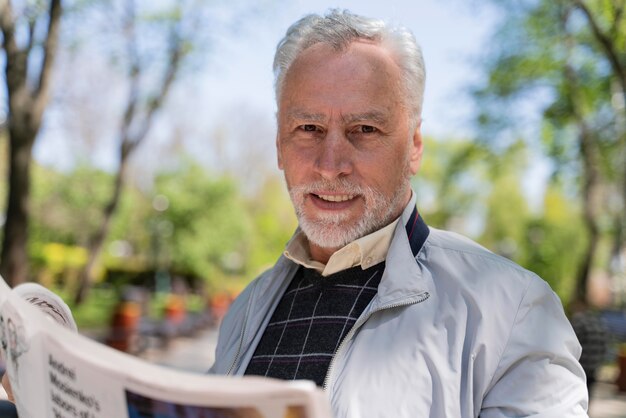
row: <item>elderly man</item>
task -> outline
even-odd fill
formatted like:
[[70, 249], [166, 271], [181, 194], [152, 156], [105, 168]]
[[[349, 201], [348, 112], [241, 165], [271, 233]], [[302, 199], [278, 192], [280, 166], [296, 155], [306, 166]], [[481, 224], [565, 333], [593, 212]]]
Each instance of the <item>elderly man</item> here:
[[309, 15], [293, 25], [279, 44], [274, 61], [278, 115], [277, 152], [300, 226], [274, 267], [253, 281], [234, 303], [223, 322], [212, 373], [312, 380], [327, 390], [336, 417], [585, 417], [587, 405], [584, 374], [579, 364], [580, 347], [556, 297], [544, 280], [459, 235], [428, 227], [418, 213], [409, 178], [418, 171], [422, 155], [420, 119], [425, 76], [421, 52], [411, 33], [401, 28], [390, 28], [380, 21], [332, 10], [327, 16]]

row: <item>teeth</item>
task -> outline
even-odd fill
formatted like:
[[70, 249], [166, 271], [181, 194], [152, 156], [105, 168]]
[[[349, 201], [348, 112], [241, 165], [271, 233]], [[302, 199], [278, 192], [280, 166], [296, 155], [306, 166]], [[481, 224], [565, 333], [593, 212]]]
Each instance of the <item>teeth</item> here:
[[341, 202], [353, 199], [356, 195], [317, 195], [320, 199], [333, 202]]

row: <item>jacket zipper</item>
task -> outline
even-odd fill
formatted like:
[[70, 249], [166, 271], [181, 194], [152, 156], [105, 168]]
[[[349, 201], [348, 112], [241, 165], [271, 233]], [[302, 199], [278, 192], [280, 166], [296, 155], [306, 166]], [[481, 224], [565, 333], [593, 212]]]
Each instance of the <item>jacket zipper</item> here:
[[245, 332], [251, 307], [256, 291], [256, 284], [254, 289], [247, 305], [245, 315], [244, 314], [243, 324], [241, 329], [241, 333], [239, 339], [239, 344], [232, 363], [227, 372], [226, 375], [231, 375], [232, 372], [239, 360], [244, 341]]
[[399, 303], [382, 306], [372, 311], [365, 316], [358, 319], [357, 321], [343, 339], [331, 360], [323, 386], [323, 390], [326, 391], [329, 387], [330, 382], [333, 370], [335, 365], [335, 361], [339, 354], [347, 343], [353, 336], [356, 332], [373, 314], [387, 309], [391, 309], [410, 305], [420, 303], [428, 299], [430, 295], [427, 291], [420, 294], [414, 299]]

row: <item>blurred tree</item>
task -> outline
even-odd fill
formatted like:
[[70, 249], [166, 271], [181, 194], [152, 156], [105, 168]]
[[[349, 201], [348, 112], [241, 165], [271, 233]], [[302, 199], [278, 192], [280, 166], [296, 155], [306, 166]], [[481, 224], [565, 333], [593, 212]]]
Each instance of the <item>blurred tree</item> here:
[[28, 280], [27, 244], [30, 208], [30, 187], [31, 183], [30, 170], [34, 143], [42, 124], [43, 115], [48, 103], [52, 73], [58, 49], [61, 17], [63, 10], [61, 0], [39, 1], [20, 1], [0, 0], [0, 29], [2, 36], [2, 48], [5, 58], [5, 81], [8, 101], [9, 165], [9, 182], [0, 267], [0, 272], [11, 286]]
[[[29, 252], [35, 263], [34, 275], [40, 279], [45, 276], [51, 281], [57, 280], [67, 287], [67, 291], [75, 291], [78, 277], [77, 273], [85, 266], [87, 260], [86, 245], [91, 235], [100, 227], [102, 220], [102, 207], [111, 194], [113, 175], [104, 171], [85, 166], [80, 166], [68, 173], [61, 172], [35, 164], [33, 168], [33, 189]], [[121, 198], [117, 215], [112, 223], [108, 241], [111, 255], [103, 267], [110, 267], [115, 262], [119, 267], [128, 269], [131, 264], [139, 264], [142, 269], [150, 268], [146, 261], [150, 238], [149, 233], [145, 228], [145, 221], [152, 213], [150, 200], [137, 188], [131, 187]], [[62, 253], [70, 257], [72, 272], [63, 269], [65, 265], [59, 261]], [[72, 248], [81, 248], [84, 255], [79, 258], [71, 257], [76, 251]], [[102, 267], [98, 272], [98, 277], [102, 277]]]
[[[580, 257], [574, 298], [585, 300], [587, 283], [601, 237], [603, 217], [616, 215], [607, 203], [607, 190], [624, 189], [625, 176], [621, 174], [625, 165], [624, 154], [625, 137], [624, 126], [619, 124], [621, 110], [611, 89], [615, 83], [621, 86], [626, 56], [623, 45], [626, 34], [626, 22], [623, 12], [626, 2], [622, 0], [600, 1], [558, 0], [524, 1], [492, 0], [492, 4], [500, 6], [505, 16], [504, 23], [497, 35], [499, 41], [491, 52], [486, 64], [488, 78], [485, 87], [476, 90], [476, 98], [482, 110], [477, 119], [483, 129], [483, 136], [499, 146], [510, 144], [512, 138], [521, 135], [527, 138], [542, 138], [544, 146], [555, 165], [553, 181], [568, 180], [579, 188], [584, 224], [587, 231], [587, 248]], [[523, 114], [528, 107], [542, 109], [542, 133], [528, 129], [529, 121]], [[617, 214], [623, 220], [626, 193]], [[620, 93], [617, 97], [623, 109], [624, 90], [620, 87]], [[618, 237], [621, 233], [623, 225], [612, 232]]]
[[626, 17], [625, 13], [626, 1], [622, 0], [613, 0], [609, 2], [594, 0], [573, 0], [576, 9], [581, 11], [590, 28], [593, 45], [598, 48], [610, 66], [612, 75], [611, 79], [613, 95], [612, 104], [616, 111], [622, 111], [622, 116], [618, 117], [616, 135], [617, 151], [614, 155], [614, 167], [619, 168], [615, 174], [617, 178], [616, 185], [621, 198], [621, 205], [616, 203], [617, 209], [614, 213], [614, 236], [612, 250], [612, 255], [609, 265], [609, 271], [613, 261], [619, 259], [626, 245]]
[[476, 143], [467, 140], [453, 139], [441, 139], [425, 138], [425, 154], [419, 174], [413, 178], [413, 184], [417, 193], [420, 210], [429, 224], [439, 228], [469, 231], [465, 230], [463, 224], [467, 224], [472, 216], [480, 216], [481, 203], [487, 195], [488, 189], [486, 166], [482, 163], [486, 161], [489, 150]]
[[[226, 177], [212, 178], [195, 163], [186, 163], [178, 170], [158, 175], [155, 187], [156, 195], [153, 201], [154, 211], [148, 226], [161, 242], [157, 252], [154, 256], [157, 268], [168, 269], [176, 273], [199, 277], [214, 285], [220, 285], [219, 281], [226, 276], [244, 273], [249, 252], [249, 237], [252, 232], [252, 220], [234, 182]], [[157, 265], [165, 261], [168, 265]]]
[[69, 245], [85, 246], [90, 236], [98, 227], [101, 222], [100, 208], [110, 194], [112, 177], [110, 173], [84, 166], [78, 167], [73, 171], [66, 173], [61, 172], [35, 164], [32, 171], [33, 177], [32, 209], [30, 239], [36, 242], [54, 242]]
[[[107, 270], [126, 272], [130, 275], [153, 271], [202, 279], [215, 288], [230, 287], [230, 282], [238, 281], [234, 287], [272, 263], [290, 237], [296, 225], [288, 196], [279, 177], [269, 178], [262, 189], [252, 196], [243, 195], [237, 182], [225, 175], [211, 176], [190, 158], [178, 161], [178, 168], [157, 175], [153, 189], [145, 190], [127, 186], [113, 221], [96, 274], [97, 279], [105, 277]], [[87, 256], [85, 248], [90, 236], [100, 227], [103, 205], [111, 194], [114, 174], [88, 166], [80, 166], [69, 172], [62, 172], [35, 164], [33, 170], [32, 216], [29, 251], [33, 266], [33, 274], [39, 281], [62, 288], [66, 294], [75, 292], [79, 271], [86, 264]]]
[[[103, 207], [102, 223], [92, 236], [88, 244], [89, 258], [81, 277], [80, 284], [75, 297], [75, 303], [80, 304], [93, 281], [103, 247], [130, 169], [132, 156], [154, 130], [158, 114], [165, 106], [174, 84], [184, 67], [192, 68], [191, 52], [210, 50], [213, 32], [224, 25], [215, 24], [220, 18], [213, 17], [215, 4], [195, 0], [154, 2], [143, 0], [103, 0], [95, 3], [100, 6], [94, 13], [101, 33], [93, 36], [101, 40], [103, 48], [111, 57], [113, 63], [124, 70], [128, 83], [126, 97], [123, 104], [124, 110], [116, 132], [118, 151], [116, 177], [110, 198]], [[232, 19], [234, 26], [241, 25], [242, 20], [259, 13], [266, 5], [261, 3], [251, 7], [245, 4], [238, 5], [231, 10], [232, 15], [224, 19]], [[111, 14], [119, 17], [115, 22], [121, 21], [123, 26], [111, 25]], [[207, 31], [206, 27], [212, 27], [213, 31]]]
[[528, 215], [526, 196], [522, 193], [521, 180], [528, 166], [527, 149], [526, 145], [521, 139], [502, 149], [492, 146], [488, 141], [455, 139], [439, 139], [425, 138], [425, 154], [420, 172], [413, 180], [418, 198], [420, 208], [428, 223], [439, 228], [456, 230], [473, 236], [486, 245], [511, 257], [502, 245], [512, 247], [522, 244], [520, 225], [523, 225]]
[[495, 180], [492, 190], [486, 202], [485, 228], [479, 240], [484, 245], [498, 254], [519, 262], [521, 250], [525, 247], [523, 243], [529, 215], [526, 199], [522, 194], [519, 183], [519, 177], [507, 176], [503, 178]]
[[[8, 166], [8, 151], [9, 147], [8, 140], [8, 133], [6, 128], [6, 124], [2, 124], [0, 121], [0, 196], [7, 197], [8, 183], [7, 178]], [[0, 222], [0, 224], [4, 222], [5, 206], [6, 202], [3, 198], [0, 205], [0, 218], [3, 222]], [[0, 114], [0, 118], [2, 117]]]
[[552, 184], [546, 192], [541, 213], [530, 217], [524, 226], [522, 239], [526, 244], [521, 248], [522, 253], [517, 261], [546, 280], [565, 303], [570, 299], [576, 282], [575, 278], [579, 266], [571, 261], [580, 259], [586, 250], [586, 235], [580, 213], [579, 202], [566, 196], [557, 184]]
[[[89, 219], [99, 220], [97, 229], [84, 228], [90, 235], [87, 245], [90, 254], [76, 297], [77, 301], [82, 300], [98, 268], [97, 261], [107, 239], [129, 173], [132, 156], [154, 129], [155, 121], [183, 67], [192, 68], [187, 58], [191, 50], [209, 50], [217, 33], [229, 31], [235, 34], [245, 20], [264, 14], [271, 2], [260, 2], [252, 6], [246, 2], [238, 2], [227, 7], [197, 0], [151, 2], [143, 0], [73, 0], [47, 2], [43, 0], [0, 0], [0, 26], [3, 52], [6, 58], [6, 80], [9, 103], [7, 128], [11, 141], [11, 185], [18, 185], [10, 188], [4, 239], [11, 242], [3, 246], [2, 264], [21, 269], [18, 276], [25, 276], [28, 264], [24, 249], [28, 222], [29, 164], [34, 138], [41, 125], [41, 118], [50, 84], [50, 70], [57, 55], [63, 66], [56, 82], [61, 87], [54, 92], [58, 113], [55, 121], [80, 121], [58, 135], [64, 138], [80, 138], [89, 143], [87, 161], [100, 158], [106, 138], [115, 136], [118, 149], [116, 173], [108, 198], [102, 203], [100, 214]], [[117, 122], [111, 122], [112, 108], [123, 109]], [[120, 100], [119, 86], [126, 83], [125, 99]], [[63, 32], [58, 35], [63, 3]], [[0, 128], [4, 128], [5, 122], [2, 114]], [[4, 273], [9, 280], [17, 275]], [[113, 68], [120, 70], [113, 76]]]
[[[127, 175], [129, 160], [133, 153], [146, 137], [153, 124], [156, 113], [163, 105], [185, 57], [190, 50], [188, 20], [193, 18], [193, 8], [186, 2], [174, 4], [171, 10], [161, 11], [151, 16], [148, 23], [152, 26], [157, 22], [158, 28], [151, 27], [145, 28], [144, 37], [153, 31], [163, 31], [167, 34], [164, 59], [165, 65], [160, 74], [154, 74], [154, 57], [142, 49], [138, 27], [141, 23], [137, 15], [137, 7], [134, 0], [127, 0], [124, 5], [122, 14], [123, 30], [126, 43], [126, 52], [125, 61], [127, 65], [129, 87], [123, 117], [119, 129], [119, 143], [118, 166], [113, 191], [103, 210], [102, 222], [90, 239], [88, 245], [89, 258], [81, 275], [74, 302], [78, 305], [84, 300], [96, 273], [96, 266], [108, 234], [113, 216], [118, 206]], [[147, 77], [152, 78], [152, 83], [148, 83]], [[152, 84], [151, 88], [146, 88], [146, 84]]]
[[276, 148], [273, 144], [275, 139], [275, 120], [246, 103], [239, 103], [222, 110], [219, 124], [207, 135], [211, 138], [210, 142], [204, 141], [201, 146], [209, 151], [211, 160], [207, 162], [215, 171], [226, 174], [235, 179], [241, 185], [243, 194], [257, 194], [269, 184], [276, 175], [282, 177], [277, 166]]
[[294, 213], [289, 196], [281, 178], [275, 176], [266, 178], [264, 185], [255, 195], [248, 199], [247, 205], [252, 221], [253, 226], [249, 240], [249, 256], [247, 260], [248, 272], [251, 277], [257, 276], [260, 269], [269, 268], [283, 251], [287, 242], [291, 237], [297, 225], [297, 220]]

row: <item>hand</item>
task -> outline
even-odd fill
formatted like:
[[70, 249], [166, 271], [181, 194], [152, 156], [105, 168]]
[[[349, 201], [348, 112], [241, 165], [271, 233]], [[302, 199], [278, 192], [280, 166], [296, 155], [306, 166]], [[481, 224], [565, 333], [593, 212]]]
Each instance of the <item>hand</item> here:
[[10, 383], [7, 372], [2, 377], [2, 385], [5, 390], [7, 394], [8, 398], [9, 401], [14, 403], [15, 401]]

